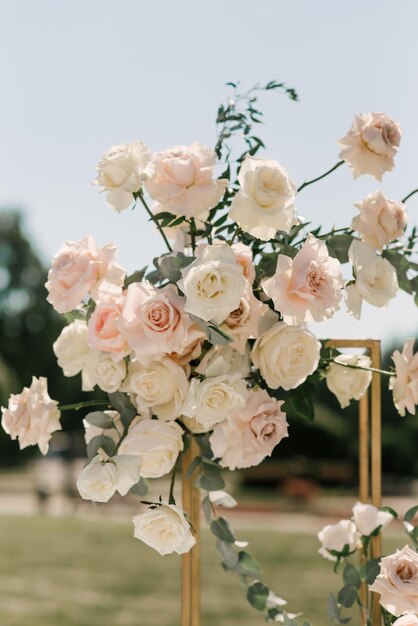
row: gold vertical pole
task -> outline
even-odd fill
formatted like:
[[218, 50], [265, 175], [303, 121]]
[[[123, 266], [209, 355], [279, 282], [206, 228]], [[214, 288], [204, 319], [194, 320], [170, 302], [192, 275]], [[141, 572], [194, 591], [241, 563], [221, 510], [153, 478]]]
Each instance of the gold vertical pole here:
[[190, 478], [187, 478], [187, 471], [194, 458], [199, 455], [199, 448], [193, 437], [191, 437], [190, 444], [183, 457], [182, 474], [182, 500], [184, 512], [188, 514], [196, 539], [196, 544], [190, 551], [182, 556], [182, 590], [181, 613], [181, 626], [200, 626], [200, 535], [199, 531], [200, 523], [200, 498], [199, 489], [194, 486], [194, 482], [196, 478], [196, 470]]
[[[372, 504], [377, 507], [381, 507], [381, 485], [382, 481], [381, 458], [381, 378], [379, 373], [374, 371], [371, 386], [371, 484], [371, 496]], [[381, 369], [381, 356], [380, 341], [374, 340], [371, 346], [371, 352], [372, 368]], [[372, 622], [373, 626], [380, 626], [381, 622], [381, 609], [378, 595], [374, 593], [372, 596], [373, 600], [372, 613]], [[372, 538], [371, 547], [371, 554], [373, 558], [380, 557], [382, 548], [381, 541], [381, 534]]]
[[[359, 500], [364, 503], [367, 503], [369, 499], [369, 409], [369, 391], [359, 400]], [[368, 591], [366, 582], [362, 582], [360, 589], [360, 596], [362, 607], [362, 624], [366, 624], [367, 620], [368, 598]], [[359, 555], [360, 565], [364, 564], [366, 560], [366, 555], [362, 548]]]

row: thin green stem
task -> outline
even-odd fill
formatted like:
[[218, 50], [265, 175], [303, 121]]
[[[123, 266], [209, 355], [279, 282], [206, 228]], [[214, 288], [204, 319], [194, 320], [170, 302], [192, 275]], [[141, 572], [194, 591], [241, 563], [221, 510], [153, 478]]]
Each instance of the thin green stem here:
[[337, 360], [333, 358], [325, 358], [324, 360], [334, 363], [341, 366], [341, 367], [345, 367], [353, 369], [357, 369], [381, 374], [389, 376], [394, 376], [396, 372], [392, 371], [392, 372], [375, 368], [368, 367], [355, 365], [346, 363], [342, 363]]
[[401, 201], [403, 203], [404, 203], [411, 197], [415, 194], [418, 193], [418, 188], [417, 188], [404, 197]]
[[63, 405], [59, 405], [58, 408], [60, 411], [71, 410], [79, 410], [86, 407], [103, 406], [110, 409], [111, 405], [106, 401], [90, 400], [92, 401], [86, 401], [73, 404]]
[[196, 244], [196, 224], [194, 218], [191, 218], [189, 222], [190, 228], [191, 244], [193, 255], [195, 254]]
[[161, 235], [169, 251], [172, 252], [172, 248], [161, 226], [158, 221], [153, 214], [147, 204], [143, 196], [142, 191], [139, 191], [137, 195], [148, 214], [150, 218], [155, 224]]
[[170, 484], [169, 495], [168, 503], [172, 505], [176, 504], [174, 496], [174, 491], [175, 481], [177, 469], [177, 462], [174, 467], [172, 472]]
[[338, 168], [343, 164], [346, 162], [342, 160], [338, 162], [337, 162], [333, 167], [323, 174], [311, 180], [305, 182], [296, 190], [299, 192], [307, 186], [312, 184], [324, 178], [330, 174]]

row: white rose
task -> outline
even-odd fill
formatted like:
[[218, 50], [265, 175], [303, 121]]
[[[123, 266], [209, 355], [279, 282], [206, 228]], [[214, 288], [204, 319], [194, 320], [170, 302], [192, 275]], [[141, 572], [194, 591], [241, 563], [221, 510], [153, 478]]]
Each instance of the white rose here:
[[343, 354], [336, 357], [335, 361], [339, 363], [331, 363], [326, 372], [326, 383], [328, 388], [337, 398], [340, 404], [341, 408], [347, 407], [352, 399], [358, 400], [364, 396], [371, 381], [372, 377], [372, 372], [359, 369], [354, 369], [351, 367], [344, 367], [345, 364], [353, 366], [366, 367], [371, 368], [371, 360], [367, 355]]
[[262, 376], [270, 388], [275, 389], [280, 387], [286, 390], [295, 388], [305, 381], [307, 377], [316, 370], [320, 356], [321, 344], [312, 333], [302, 326], [289, 326], [282, 322], [278, 322], [260, 336], [255, 343], [251, 355], [254, 365], [259, 369]]
[[166, 422], [156, 419], [143, 419], [131, 428], [128, 434], [123, 441], [119, 449], [120, 454], [139, 456], [142, 460], [141, 476], [148, 478], [158, 478], [167, 474], [172, 470], [183, 447], [183, 429], [175, 422]]
[[146, 359], [142, 362], [132, 361], [129, 365], [127, 378], [122, 389], [132, 394], [132, 400], [140, 412], [146, 407], [163, 420], [176, 420], [180, 415], [187, 396], [189, 381], [182, 367], [167, 357], [162, 357], [157, 359]]
[[247, 396], [245, 383], [238, 374], [231, 375], [218, 376], [200, 381], [194, 378], [191, 382], [187, 401], [183, 409], [183, 420], [187, 427], [194, 432], [206, 432], [212, 429], [214, 425], [222, 421], [229, 415], [237, 411], [245, 405]]
[[243, 379], [250, 374], [250, 363], [248, 349], [243, 355], [230, 346], [221, 346], [217, 345], [210, 349], [206, 354], [198, 366], [195, 371], [208, 377], [227, 375], [239, 373]]
[[53, 432], [61, 429], [60, 416], [57, 402], [49, 397], [47, 387], [47, 379], [43, 377], [39, 378], [33, 377], [30, 387], [25, 387], [19, 395], [12, 394], [9, 399], [8, 408], [1, 407], [2, 415], [2, 426], [4, 430], [13, 440], [18, 438], [20, 449], [36, 444], [44, 455], [48, 452], [49, 442]]
[[188, 552], [192, 548], [196, 541], [191, 532], [190, 526], [185, 517], [183, 511], [174, 505], [163, 504], [150, 508], [144, 513], [133, 517], [134, 529], [134, 537], [142, 541], [157, 551], [162, 555], [173, 553], [182, 554]]
[[382, 558], [380, 562], [380, 572], [375, 581], [369, 588], [372, 591], [380, 594], [380, 604], [390, 613], [398, 617], [403, 614], [409, 612], [418, 613], [418, 554], [406, 544], [401, 550], [397, 550], [394, 554]]
[[85, 366], [82, 371], [82, 387], [83, 391], [89, 391], [94, 389], [96, 384], [104, 391], [108, 393], [114, 393], [120, 389], [126, 376], [126, 365], [124, 361], [115, 362], [110, 353], [90, 349]]
[[60, 335], [53, 344], [53, 349], [58, 361], [59, 366], [61, 367], [65, 376], [69, 377], [77, 375], [85, 366], [89, 351], [88, 340], [88, 331], [87, 324], [81, 320], [76, 320], [63, 329]]
[[141, 458], [127, 455], [120, 455], [110, 458], [106, 458], [104, 454], [100, 453], [94, 457], [90, 463], [81, 470], [77, 480], [77, 487], [80, 494], [83, 499], [99, 502], [107, 502], [114, 494], [117, 490], [121, 495], [126, 495], [131, 487], [137, 483], [140, 479]]
[[356, 278], [354, 283], [346, 286], [346, 302], [348, 310], [355, 318], [359, 319], [363, 300], [377, 307], [384, 307], [396, 294], [398, 290], [398, 282], [395, 268], [390, 264], [388, 260], [378, 256], [374, 250], [369, 246], [355, 239], [349, 249], [349, 258]]
[[233, 311], [239, 307], [246, 282], [242, 267], [237, 261], [235, 255], [230, 246], [226, 245], [207, 245], [202, 247], [195, 261], [182, 270], [182, 279], [177, 283], [186, 297], [185, 311], [207, 321], [211, 320], [220, 323]]
[[296, 195], [296, 187], [286, 171], [277, 161], [253, 157], [247, 155], [241, 167], [238, 178], [240, 185], [240, 189], [233, 199], [229, 213], [229, 217], [236, 222], [246, 232], [261, 240], [268, 241], [276, 236], [277, 231], [289, 232], [292, 226], [296, 224], [294, 203]]
[[139, 141], [128, 144], [121, 144], [112, 148], [103, 155], [96, 168], [98, 173], [95, 183], [102, 187], [102, 191], [107, 191], [107, 201], [110, 207], [117, 211], [121, 211], [129, 207], [133, 201], [133, 193], [139, 191], [147, 178], [153, 173], [153, 169], [150, 165], [151, 156], [151, 152], [149, 148]]
[[363, 242], [381, 251], [385, 245], [395, 240], [402, 235], [407, 223], [407, 215], [405, 206], [403, 203], [390, 200], [386, 198], [382, 192], [380, 190], [369, 194], [360, 202], [354, 205], [360, 210], [360, 214], [353, 219], [352, 224], [352, 229], [360, 233], [361, 238]]
[[336, 561], [336, 556], [330, 553], [330, 551], [342, 552], [345, 546], [348, 546], [349, 551], [352, 552], [357, 549], [359, 542], [359, 536], [355, 524], [350, 520], [342, 520], [337, 523], [330, 525], [326, 525], [317, 535], [323, 546], [318, 550], [320, 554], [329, 560]]
[[393, 624], [393, 626], [418, 626], [418, 615], [410, 612], [408, 612], [397, 619]]
[[393, 519], [393, 515], [389, 512], [380, 510], [376, 507], [372, 505], [358, 502], [353, 506], [353, 520], [358, 530], [361, 535], [368, 536], [380, 526], [383, 530]]

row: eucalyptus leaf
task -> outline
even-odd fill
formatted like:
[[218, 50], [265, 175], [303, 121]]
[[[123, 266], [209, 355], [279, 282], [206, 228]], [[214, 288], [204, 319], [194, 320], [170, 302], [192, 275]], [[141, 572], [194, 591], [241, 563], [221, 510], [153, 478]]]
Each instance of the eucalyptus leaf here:
[[329, 255], [333, 257], [338, 259], [341, 263], [345, 263], [349, 261], [348, 255], [348, 251], [351, 244], [354, 239], [352, 235], [346, 234], [337, 234], [335, 235], [330, 235], [326, 240], [326, 244], [328, 249]]
[[84, 419], [90, 424], [99, 428], [106, 429], [116, 428], [115, 427], [113, 420], [108, 414], [102, 411], [95, 411], [87, 414]]
[[131, 493], [138, 496], [143, 496], [147, 494], [149, 489], [149, 485], [148, 480], [142, 477], [141, 477], [139, 481], [134, 485], [131, 487], [130, 492]]
[[239, 560], [238, 553], [233, 543], [224, 541], [219, 539], [216, 543], [217, 548], [222, 557], [222, 562], [228, 570], [235, 570], [238, 564]]
[[415, 505], [406, 512], [404, 516], [404, 521], [409, 522], [411, 522], [414, 518], [415, 516], [418, 512], [418, 505]]
[[201, 465], [201, 474], [198, 478], [196, 482], [196, 486], [207, 491], [212, 491], [221, 490], [225, 487], [225, 482], [222, 476], [220, 467], [215, 463], [204, 458], [203, 457]]
[[229, 523], [225, 518], [220, 517], [211, 521], [210, 528], [212, 533], [219, 539], [224, 542], [229, 543], [234, 543], [235, 537], [231, 527]]
[[375, 580], [377, 576], [380, 572], [380, 559], [376, 558], [377, 559], [372, 559], [368, 561], [361, 567], [360, 572], [361, 579], [365, 581], [370, 586]]
[[108, 456], [112, 456], [116, 446], [115, 441], [109, 437], [104, 435], [99, 435], [92, 438], [87, 445], [87, 454], [90, 459], [94, 458], [98, 453], [99, 449], [103, 449]]
[[337, 598], [340, 604], [346, 608], [350, 608], [353, 605], [357, 598], [357, 592], [356, 588], [350, 585], [346, 585], [339, 590]]
[[237, 568], [237, 572], [241, 575], [246, 576], [250, 576], [256, 578], [260, 575], [260, 567], [258, 563], [250, 553], [246, 551], [239, 551], [239, 563]]
[[267, 600], [269, 595], [269, 589], [266, 585], [259, 581], [257, 581], [248, 586], [247, 593], [247, 600], [256, 610], [263, 611], [266, 607]]
[[361, 583], [360, 573], [358, 569], [351, 564], [347, 564], [343, 571], [343, 579], [346, 585], [352, 586], [359, 590]]
[[126, 429], [131, 422], [133, 418], [137, 415], [137, 410], [132, 403], [128, 395], [122, 392], [118, 392], [110, 393], [108, 395], [110, 403], [115, 410], [119, 413], [123, 424]]
[[167, 279], [174, 284], [182, 278], [181, 270], [192, 262], [193, 258], [187, 256], [180, 252], [171, 252], [155, 259], [154, 263], [159, 271], [163, 279]]

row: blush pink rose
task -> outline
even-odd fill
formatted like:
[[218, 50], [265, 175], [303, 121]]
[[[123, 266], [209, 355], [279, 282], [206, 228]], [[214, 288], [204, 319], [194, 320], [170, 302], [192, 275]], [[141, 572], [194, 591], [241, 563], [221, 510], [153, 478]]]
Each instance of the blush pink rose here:
[[238, 242], [231, 245], [231, 248], [235, 255], [238, 262], [243, 268], [243, 272], [246, 279], [252, 284], [256, 276], [255, 269], [253, 262], [253, 254], [251, 248], [242, 242]]
[[216, 425], [210, 438], [214, 458], [219, 458], [221, 466], [226, 467], [232, 470], [258, 465], [263, 459], [271, 454], [275, 446], [284, 438], [288, 436], [288, 427], [285, 414], [281, 411], [282, 401], [277, 401], [269, 396], [265, 390], [249, 392], [245, 406], [221, 423]]
[[418, 353], [413, 354], [414, 339], [408, 339], [405, 343], [401, 354], [398, 349], [393, 353], [392, 358], [395, 365], [396, 375], [390, 378], [389, 387], [393, 393], [394, 404], [401, 416], [405, 416], [406, 411], [413, 415], [415, 414], [418, 403]]
[[58, 403], [49, 397], [47, 387], [47, 379], [33, 377], [30, 387], [25, 387], [19, 395], [11, 395], [7, 409], [2, 406], [2, 426], [5, 431], [13, 439], [19, 439], [20, 450], [31, 445], [37, 445], [44, 456], [48, 452], [49, 442], [53, 432], [61, 429], [60, 418], [60, 413], [58, 409]]
[[238, 307], [230, 313], [221, 327], [233, 340], [231, 346], [241, 354], [245, 354], [248, 339], [259, 337], [259, 322], [262, 315], [267, 311], [269, 307], [258, 300], [254, 295], [251, 284], [247, 281], [242, 298]]
[[265, 292], [273, 301], [275, 307], [282, 315], [285, 322], [289, 324], [296, 324], [301, 322], [322, 321], [331, 317], [338, 310], [342, 294], [343, 281], [340, 262], [336, 259], [329, 256], [326, 244], [309, 234], [302, 248], [293, 259], [285, 255], [278, 255], [276, 274], [262, 283], [262, 287]]
[[122, 295], [111, 298], [107, 298], [99, 302], [96, 307], [88, 322], [88, 342], [90, 347], [102, 351], [112, 353], [116, 361], [120, 360], [129, 354], [130, 350], [125, 337], [121, 334], [117, 324], [121, 314], [125, 301], [125, 296]]
[[398, 550], [393, 554], [381, 559], [380, 564], [380, 572], [375, 581], [369, 588], [373, 592], [380, 594], [380, 604], [393, 615], [398, 616], [408, 612], [418, 613], [418, 554], [407, 545], [400, 550]]
[[407, 613], [406, 613], [400, 617], [394, 622], [393, 621], [393, 626], [418, 626], [418, 615], [410, 612], [409, 612]]
[[352, 126], [348, 133], [337, 142], [341, 147], [340, 158], [346, 161], [355, 178], [363, 174], [369, 174], [380, 180], [385, 172], [392, 170], [394, 166], [394, 160], [401, 138], [401, 130], [399, 124], [390, 119], [385, 113], [373, 113], [356, 115]]
[[407, 212], [404, 204], [387, 199], [380, 190], [373, 193], [368, 194], [362, 201], [353, 205], [360, 209], [360, 214], [353, 219], [352, 224], [352, 229], [358, 231], [363, 242], [378, 250], [382, 250], [384, 246], [400, 237], [404, 231], [407, 224]]
[[181, 353], [187, 342], [187, 334], [189, 319], [184, 313], [184, 298], [178, 295], [175, 289], [171, 286], [167, 286], [161, 289], [154, 288], [148, 281], [130, 284], [126, 292], [126, 298], [121, 315], [115, 324], [120, 333], [125, 337], [129, 347], [133, 350], [138, 357], [146, 355], [154, 355], [174, 352]]
[[216, 156], [215, 152], [200, 144], [194, 143], [190, 146], [178, 146], [155, 154], [152, 160], [152, 165], [155, 170], [154, 176], [146, 182], [146, 188], [151, 198], [164, 205], [170, 211], [178, 216], [196, 217], [216, 206], [224, 194], [228, 181], [224, 179], [214, 179], [213, 172], [216, 161]]
[[53, 259], [52, 266], [48, 274], [48, 280], [45, 286], [48, 292], [47, 299], [58, 313], [65, 313], [71, 311], [81, 304], [85, 296], [90, 295], [95, 302], [101, 297], [110, 294], [120, 294], [126, 273], [115, 261], [117, 250], [113, 244], [108, 244], [102, 248], [98, 248], [93, 238], [89, 236], [77, 242], [65, 242]]
[[188, 365], [193, 360], [198, 358], [201, 354], [203, 344], [206, 338], [206, 335], [202, 328], [197, 324], [187, 320], [186, 317], [185, 324], [186, 331], [181, 350], [180, 352], [172, 351], [174, 352], [169, 353], [169, 357], [179, 365], [184, 366]]

